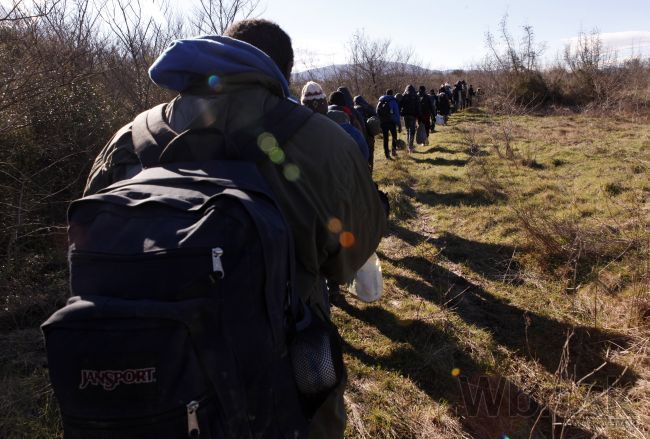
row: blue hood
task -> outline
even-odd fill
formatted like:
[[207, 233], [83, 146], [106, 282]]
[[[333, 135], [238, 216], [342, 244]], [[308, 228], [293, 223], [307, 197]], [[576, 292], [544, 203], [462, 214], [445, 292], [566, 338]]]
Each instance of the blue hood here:
[[261, 50], [250, 44], [233, 38], [218, 36], [203, 36], [195, 38], [176, 40], [162, 53], [152, 65], [149, 70], [150, 77], [155, 84], [179, 92], [184, 91], [198, 80], [214, 76], [218, 78], [241, 73], [261, 73], [279, 82], [285, 97], [290, 95], [287, 80], [273, 60]]

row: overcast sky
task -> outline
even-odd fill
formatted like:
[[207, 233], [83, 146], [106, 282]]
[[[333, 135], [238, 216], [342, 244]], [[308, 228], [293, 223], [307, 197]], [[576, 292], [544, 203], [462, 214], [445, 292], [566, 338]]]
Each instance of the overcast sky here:
[[480, 61], [485, 56], [485, 32], [497, 31], [500, 20], [506, 12], [513, 37], [519, 36], [522, 25], [532, 25], [538, 41], [546, 44], [546, 58], [552, 61], [569, 41], [583, 31], [599, 30], [604, 43], [618, 50], [619, 59], [640, 53], [650, 57], [650, 0], [540, 0], [536, 1], [516, 0], [454, 0], [450, 2], [425, 0], [335, 0], [320, 1], [290, 0], [262, 0], [261, 17], [276, 21], [292, 36], [296, 53], [295, 72], [306, 68], [346, 62], [346, 44], [356, 30], [363, 29], [370, 38], [390, 38], [394, 45], [413, 49], [416, 58], [431, 68], [463, 68]]

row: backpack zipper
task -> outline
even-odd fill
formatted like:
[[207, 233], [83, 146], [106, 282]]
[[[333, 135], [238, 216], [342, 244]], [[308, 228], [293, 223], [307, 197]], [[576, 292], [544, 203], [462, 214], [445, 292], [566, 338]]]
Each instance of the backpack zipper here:
[[213, 274], [217, 273], [216, 278], [223, 279], [225, 274], [224, 271], [221, 259], [221, 257], [223, 254], [223, 249], [219, 247], [212, 248], [212, 260]]
[[[164, 412], [151, 415], [136, 417], [120, 421], [116, 420], [101, 420], [89, 419], [84, 417], [63, 415], [64, 423], [87, 426], [93, 426], [90, 428], [108, 431], [112, 429], [121, 429], [131, 427], [155, 424], [156, 423], [183, 416], [187, 419], [188, 431], [189, 438], [198, 438], [200, 433], [198, 414], [199, 407], [205, 407], [215, 402], [214, 393], [196, 400], [193, 400], [183, 407], [177, 407]], [[192, 424], [189, 423], [192, 419]], [[194, 434], [197, 436], [190, 436]]]
[[188, 430], [188, 437], [192, 439], [193, 438], [200, 438], [200, 428], [197, 414], [200, 404], [198, 401], [192, 401], [186, 405], [187, 414]]

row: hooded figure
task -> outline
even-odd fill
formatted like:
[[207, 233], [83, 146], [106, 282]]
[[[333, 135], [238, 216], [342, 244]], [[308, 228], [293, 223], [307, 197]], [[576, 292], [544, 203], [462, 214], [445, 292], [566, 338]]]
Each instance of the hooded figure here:
[[366, 120], [371, 117], [376, 115], [374, 108], [367, 102], [363, 96], [358, 95], [354, 97], [354, 107], [357, 111], [361, 113]]
[[416, 130], [416, 121], [420, 116], [421, 112], [419, 100], [414, 85], [408, 85], [405, 89], [400, 106], [400, 112], [404, 119], [404, 123], [407, 133], [407, 143], [409, 152], [413, 152]]
[[336, 110], [344, 112], [350, 119], [353, 114], [352, 109], [346, 105], [344, 94], [339, 91], [335, 91], [330, 94], [328, 100], [329, 105], [327, 110]]
[[365, 120], [362, 115], [355, 110], [352, 95], [347, 87], [343, 86], [338, 87], [337, 91], [343, 94], [345, 100], [345, 104], [352, 112], [352, 116], [350, 117], [350, 121], [354, 127], [358, 129], [365, 137], [366, 135]]
[[[366, 141], [368, 145], [369, 155], [369, 159], [368, 161], [371, 172], [371, 174], [374, 166], [374, 144], [375, 138], [371, 130], [372, 129], [368, 123], [370, 118], [374, 116], [374, 123], [376, 123], [375, 129], [380, 128], [380, 123], [376, 117], [376, 113], [374, 109], [361, 95], [354, 97], [354, 108], [357, 113], [361, 115], [364, 122], [364, 126], [366, 129]], [[370, 122], [373, 123], [372, 119]]]

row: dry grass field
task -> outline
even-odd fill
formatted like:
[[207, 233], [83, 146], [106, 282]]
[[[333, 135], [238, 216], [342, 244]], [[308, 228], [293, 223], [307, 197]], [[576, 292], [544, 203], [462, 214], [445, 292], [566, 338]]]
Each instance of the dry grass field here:
[[[349, 376], [347, 438], [639, 438], [650, 437], [650, 126], [645, 120], [577, 115], [491, 117], [476, 109], [452, 115], [450, 123], [431, 136], [429, 144], [389, 162], [383, 158], [381, 139], [377, 139], [375, 178], [392, 202], [391, 230], [379, 247], [385, 284], [384, 298], [374, 304], [364, 304], [348, 294], [333, 309], [333, 316], [342, 333]], [[39, 329], [25, 329], [2, 333], [0, 340], [0, 435], [4, 438], [60, 438], [56, 405], [49, 387]]]
[[579, 438], [583, 437], [644, 438], [650, 435], [650, 206], [650, 125], [642, 121], [588, 117], [583, 115], [491, 117], [477, 110], [454, 114], [447, 125], [409, 156], [402, 152], [398, 161], [385, 161], [378, 138], [375, 177], [391, 197], [393, 212], [389, 233], [379, 248], [385, 283], [385, 296], [376, 304], [366, 305], [350, 296], [333, 311], [345, 341], [350, 383], [347, 399], [349, 420], [348, 438]]

